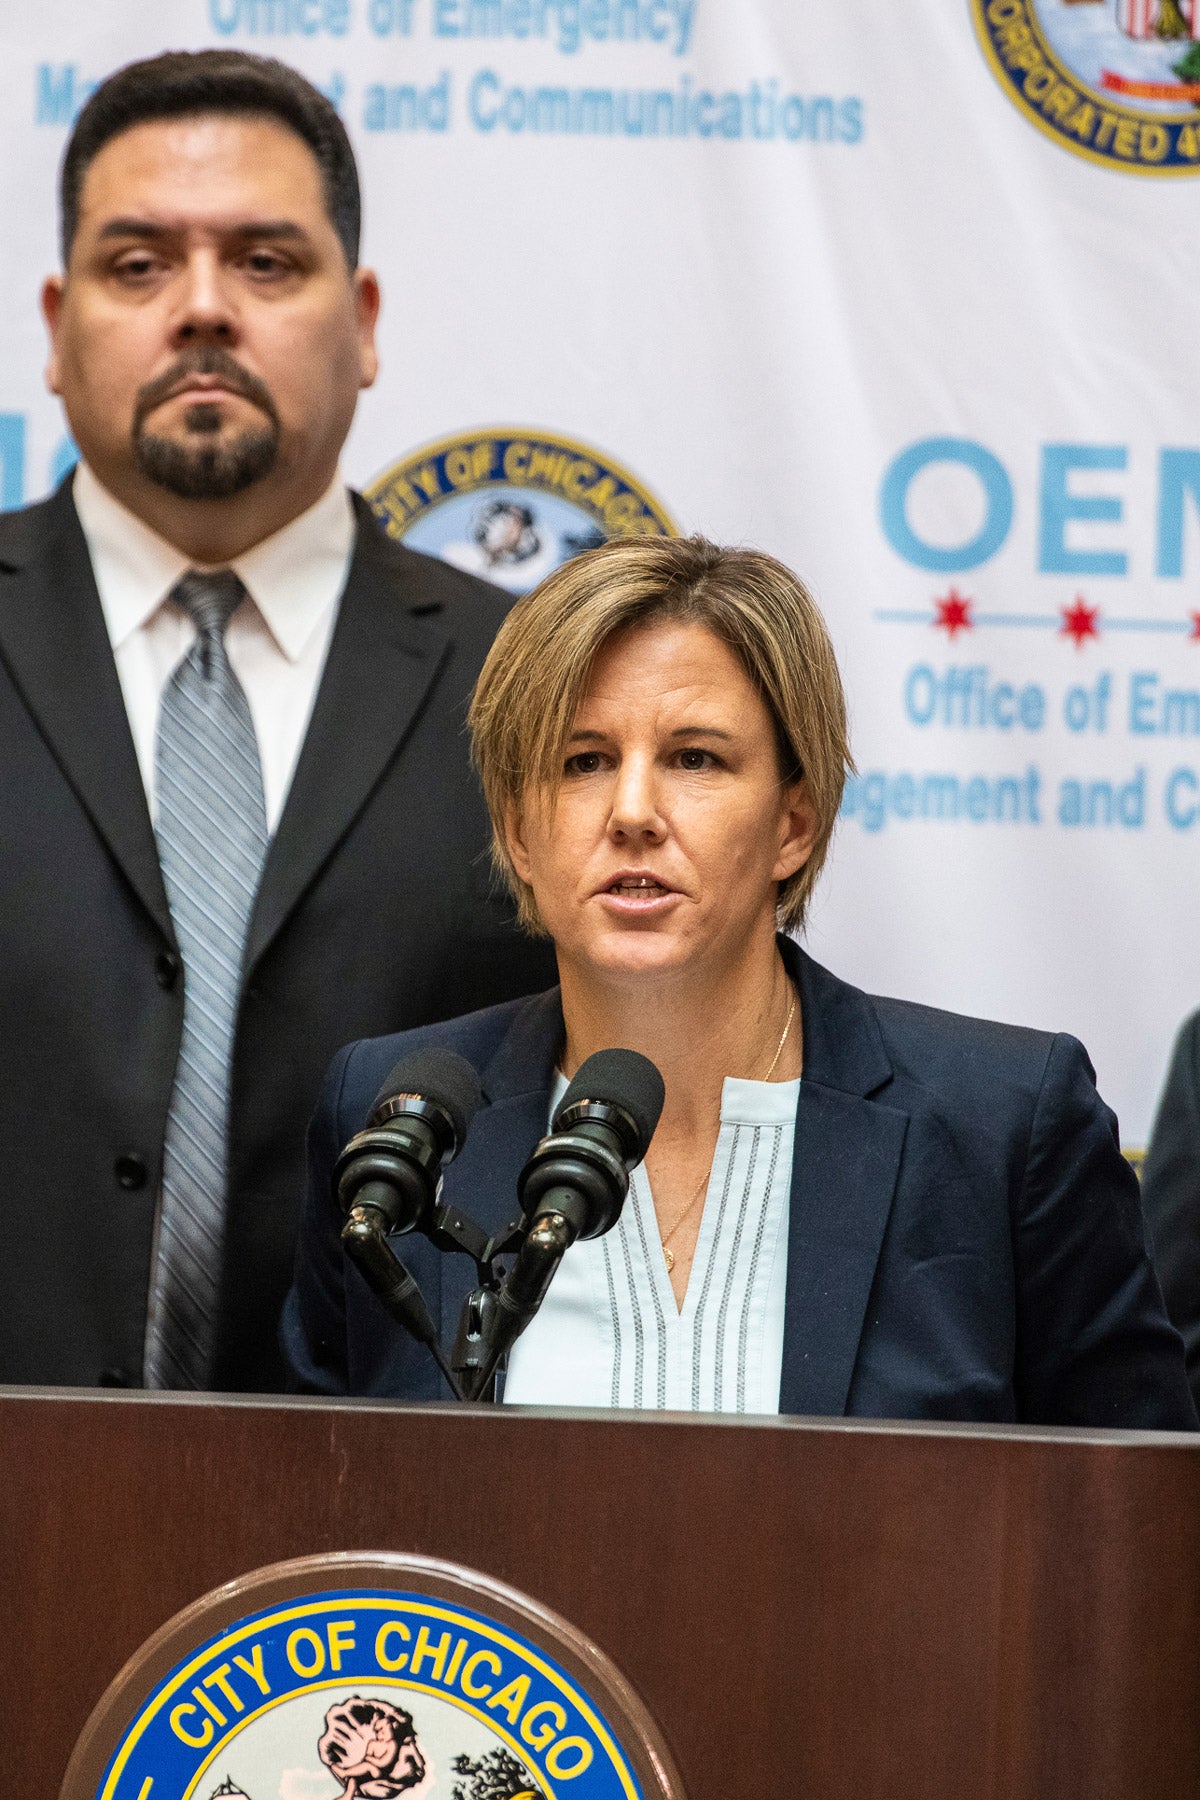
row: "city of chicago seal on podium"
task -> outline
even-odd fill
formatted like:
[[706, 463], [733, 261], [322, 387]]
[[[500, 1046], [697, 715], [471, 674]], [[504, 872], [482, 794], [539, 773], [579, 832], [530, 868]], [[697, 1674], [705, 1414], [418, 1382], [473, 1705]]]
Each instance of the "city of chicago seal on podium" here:
[[1200, 0], [970, 0], [976, 27], [990, 65], [1009, 96], [1032, 123], [1074, 153], [1093, 162], [1139, 174], [1173, 176], [1200, 172]]
[[376, 478], [364, 491], [390, 535], [418, 550], [434, 555], [518, 594], [530, 591], [546, 574], [575, 555], [616, 535], [673, 535], [676, 527], [661, 504], [635, 476], [598, 450], [570, 438], [526, 428], [496, 427], [454, 435], [417, 449]]
[[300, 1559], [255, 1571], [202, 1598], [164, 1626], [132, 1657], [97, 1705], [72, 1755], [59, 1800], [685, 1800], [669, 1753], [641, 1700], [611, 1662], [576, 1628], [523, 1594], [467, 1569], [413, 1555], [348, 1554]]

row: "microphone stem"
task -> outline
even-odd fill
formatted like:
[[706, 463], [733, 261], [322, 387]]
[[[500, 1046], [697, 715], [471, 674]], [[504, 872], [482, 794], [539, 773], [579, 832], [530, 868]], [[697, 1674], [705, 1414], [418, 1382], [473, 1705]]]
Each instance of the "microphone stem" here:
[[451, 1392], [453, 1398], [459, 1402], [465, 1401], [467, 1397], [446, 1360], [440, 1344], [437, 1340], [432, 1340], [428, 1346], [435, 1361]]
[[569, 1220], [558, 1210], [541, 1211], [531, 1226], [510, 1273], [495, 1297], [495, 1303], [487, 1322], [487, 1354], [473, 1376], [468, 1397], [474, 1399], [482, 1395], [496, 1371], [502, 1358], [536, 1315], [563, 1256], [578, 1233]]
[[351, 1209], [341, 1234], [343, 1244], [362, 1275], [390, 1316], [429, 1351], [456, 1400], [465, 1398], [462, 1389], [446, 1363], [436, 1332], [417, 1283], [386, 1241], [387, 1218], [379, 1209], [369, 1204], [357, 1204]]

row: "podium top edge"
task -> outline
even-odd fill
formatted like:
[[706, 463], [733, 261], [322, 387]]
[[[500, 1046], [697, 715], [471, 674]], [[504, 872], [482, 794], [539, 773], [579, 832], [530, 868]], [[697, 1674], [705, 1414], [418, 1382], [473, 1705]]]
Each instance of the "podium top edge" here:
[[546, 1421], [600, 1427], [613, 1422], [644, 1428], [833, 1434], [863, 1434], [879, 1436], [1155, 1448], [1200, 1454], [1200, 1434], [1086, 1427], [943, 1423], [934, 1421], [812, 1417], [793, 1415], [754, 1415], [502, 1405], [413, 1404], [372, 1397], [343, 1397], [161, 1392], [0, 1384], [0, 1405], [19, 1403], [56, 1407], [152, 1408], [343, 1414], [349, 1411], [428, 1418], [468, 1415], [471, 1419], [531, 1423]]

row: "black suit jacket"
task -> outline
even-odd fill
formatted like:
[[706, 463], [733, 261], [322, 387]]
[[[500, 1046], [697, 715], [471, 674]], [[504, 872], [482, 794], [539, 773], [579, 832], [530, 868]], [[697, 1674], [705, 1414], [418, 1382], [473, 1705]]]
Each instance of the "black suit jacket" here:
[[[863, 993], [828, 973], [785, 939], [780, 948], [800, 991], [805, 1059], [797, 1115], [789, 1234], [781, 1411], [800, 1414], [1195, 1430], [1179, 1337], [1168, 1323], [1144, 1242], [1136, 1179], [1119, 1151], [1114, 1119], [1096, 1092], [1091, 1065], [1077, 1040], [965, 1018]], [[563, 1023], [557, 989], [541, 996], [384, 1041], [350, 1046], [333, 1063], [310, 1135], [310, 1178], [295, 1286], [284, 1311], [283, 1336], [297, 1386], [310, 1391], [435, 1398], [441, 1381], [427, 1354], [395, 1327], [340, 1250], [338, 1210], [330, 1178], [335, 1154], [362, 1122], [389, 1068], [400, 1052], [435, 1043], [456, 1049], [477, 1067], [485, 1096], [463, 1151], [445, 1175], [444, 1197], [495, 1230], [514, 1212], [517, 1174], [545, 1127]], [[440, 1256], [415, 1235], [395, 1241], [449, 1340], [474, 1269], [466, 1258]]]
[[1193, 1394], [1200, 1407], [1200, 1013], [1192, 1014], [1179, 1031], [1145, 1161], [1142, 1180], [1143, 1202], [1153, 1241], [1155, 1260], [1170, 1317], [1183, 1336]]
[[[182, 1027], [183, 981], [143, 786], [93, 574], [68, 483], [45, 503], [0, 518], [0, 829], [4, 871], [0, 897], [0, 1382], [138, 1383], [165, 1120]], [[225, 1389], [274, 1390], [282, 1380], [275, 1328], [293, 1264], [306, 1123], [331, 1054], [349, 1038], [418, 1025], [543, 986], [553, 973], [547, 953], [518, 934], [488, 872], [486, 814], [468, 765], [464, 705], [510, 596], [388, 540], [359, 499], [357, 544], [318, 696], [253, 911], [232, 1068], [228, 1225], [221, 1290], [216, 1384]]]

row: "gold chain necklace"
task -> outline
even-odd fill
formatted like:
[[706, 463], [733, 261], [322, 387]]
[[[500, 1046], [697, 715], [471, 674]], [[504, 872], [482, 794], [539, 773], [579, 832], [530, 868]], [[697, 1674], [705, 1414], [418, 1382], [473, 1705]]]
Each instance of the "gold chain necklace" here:
[[[683, 1209], [665, 1233], [659, 1234], [668, 1273], [672, 1272], [675, 1265], [675, 1254], [668, 1246], [670, 1240], [693, 1210], [707, 1187], [711, 1172], [711, 1161], [709, 1168], [705, 1171], [697, 1188]], [[784, 1027], [774, 1054], [763, 1080], [768, 1082], [778, 1063], [790, 1031], [796, 1007], [796, 995], [794, 987]]]

